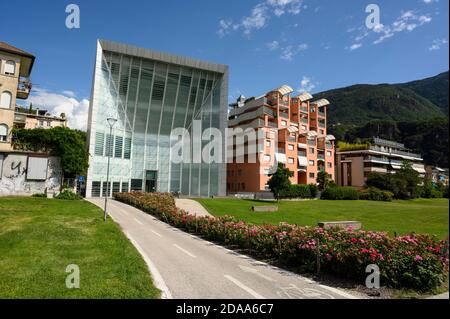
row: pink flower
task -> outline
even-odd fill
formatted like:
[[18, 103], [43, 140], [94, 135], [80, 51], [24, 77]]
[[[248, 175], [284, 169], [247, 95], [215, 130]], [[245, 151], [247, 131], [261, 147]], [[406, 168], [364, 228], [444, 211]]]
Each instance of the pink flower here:
[[415, 261], [422, 261], [423, 259], [420, 255], [416, 255], [415, 257]]

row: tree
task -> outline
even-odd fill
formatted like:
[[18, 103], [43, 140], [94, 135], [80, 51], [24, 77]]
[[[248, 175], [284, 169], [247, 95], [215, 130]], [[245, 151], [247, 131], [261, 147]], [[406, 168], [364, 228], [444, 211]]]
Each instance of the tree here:
[[35, 129], [26, 129], [16, 128], [13, 132], [13, 148], [27, 151], [44, 152], [51, 155], [60, 157], [63, 174], [67, 177], [73, 177], [77, 175], [81, 175], [86, 173], [88, 166], [88, 156], [85, 143], [86, 139], [86, 133], [78, 130], [74, 130], [64, 127], [56, 127], [48, 129], [37, 128]]
[[318, 173], [316, 181], [318, 184], [318, 186], [319, 190], [323, 191], [324, 190], [329, 186], [330, 180], [329, 174], [324, 170], [323, 169]]
[[412, 164], [408, 161], [403, 161], [401, 168], [398, 172], [395, 173], [395, 178], [401, 180], [405, 181], [406, 185], [406, 191], [408, 195], [408, 198], [416, 198], [420, 196], [420, 189], [419, 184], [422, 184], [422, 179], [417, 171], [412, 168]]
[[268, 185], [273, 194], [278, 201], [280, 192], [287, 190], [290, 187], [291, 183], [289, 179], [289, 178], [293, 176], [293, 172], [292, 172], [282, 164], [280, 162], [278, 165], [277, 171], [273, 174], [268, 182]]

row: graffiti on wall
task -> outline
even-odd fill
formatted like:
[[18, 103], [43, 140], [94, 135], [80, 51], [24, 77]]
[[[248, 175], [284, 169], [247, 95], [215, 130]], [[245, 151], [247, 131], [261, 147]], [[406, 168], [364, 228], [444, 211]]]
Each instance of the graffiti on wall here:
[[49, 192], [55, 192], [59, 191], [62, 171], [61, 170], [60, 159], [57, 157], [48, 156], [47, 171], [46, 178], [41, 180], [31, 180], [27, 179], [28, 165], [28, 154], [5, 154], [2, 161], [0, 161], [0, 170], [1, 174], [0, 181], [0, 195], [22, 195]]

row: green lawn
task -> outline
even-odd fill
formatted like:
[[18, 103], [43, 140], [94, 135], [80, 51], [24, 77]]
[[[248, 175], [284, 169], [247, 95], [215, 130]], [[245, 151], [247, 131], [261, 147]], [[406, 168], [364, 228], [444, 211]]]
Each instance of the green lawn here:
[[[104, 223], [102, 219], [102, 211], [91, 203], [84, 201], [72, 201], [36, 198], [0, 197], [0, 298], [159, 298], [160, 292], [154, 287], [146, 265], [135, 248], [111, 219]], [[65, 271], [68, 264], [78, 264], [80, 271], [80, 289], [67, 289], [65, 283], [67, 274]]]
[[[387, 231], [392, 235], [395, 231], [398, 235], [412, 232], [434, 234], [442, 238], [448, 237], [449, 207], [449, 199], [418, 199], [406, 201], [381, 202], [360, 200], [354, 201], [338, 201], [318, 200], [296, 201], [281, 201], [277, 203], [270, 203], [258, 201], [234, 199], [196, 199], [212, 214], [216, 216], [230, 215], [248, 222], [258, 224], [277, 224], [281, 222], [302, 225], [316, 225], [320, 221], [356, 220], [362, 222], [363, 229], [370, 230]], [[279, 205], [279, 211], [272, 213], [252, 212], [251, 207], [255, 205]]]

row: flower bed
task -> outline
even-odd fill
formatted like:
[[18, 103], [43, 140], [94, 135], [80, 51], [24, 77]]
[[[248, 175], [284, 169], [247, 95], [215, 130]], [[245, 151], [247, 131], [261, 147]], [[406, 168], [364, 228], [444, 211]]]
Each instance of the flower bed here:
[[390, 237], [385, 232], [361, 231], [335, 229], [325, 230], [318, 227], [302, 227], [287, 224], [255, 226], [228, 216], [218, 218], [212, 217], [196, 217], [176, 208], [173, 197], [166, 193], [114, 193], [115, 199], [131, 205], [151, 214], [172, 225], [188, 232], [199, 234], [210, 240], [248, 250], [258, 257], [266, 259], [278, 260], [281, 264], [295, 267], [301, 271], [312, 273], [316, 271], [318, 253], [322, 272], [342, 276], [364, 284], [367, 274], [365, 270], [367, 265], [376, 264], [380, 270], [382, 284], [394, 287], [411, 288], [421, 291], [427, 291], [436, 288], [446, 279], [448, 271], [448, 240], [440, 240], [428, 235], [413, 235]]

